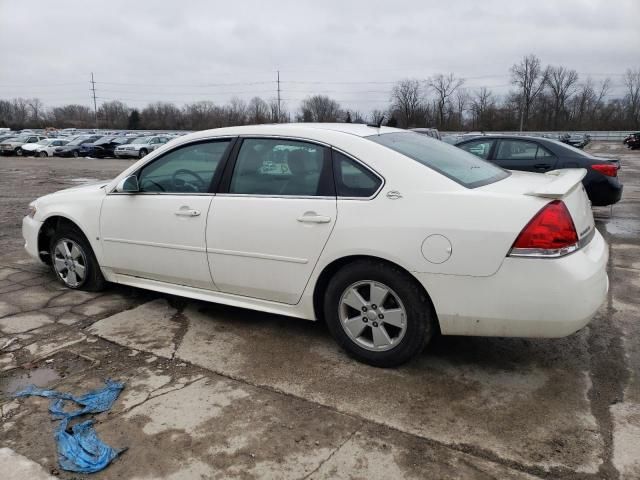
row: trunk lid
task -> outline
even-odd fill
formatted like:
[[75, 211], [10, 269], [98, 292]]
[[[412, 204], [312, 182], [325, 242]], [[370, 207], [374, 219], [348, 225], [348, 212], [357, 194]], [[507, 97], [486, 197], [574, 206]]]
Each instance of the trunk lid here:
[[552, 200], [557, 199], [564, 202], [572, 217], [578, 236], [579, 240], [585, 239], [592, 234], [595, 227], [591, 205], [581, 181], [587, 173], [585, 169], [562, 169], [548, 172], [543, 174], [515, 171], [508, 177], [498, 182], [482, 187], [496, 193], [513, 194], [519, 194]]

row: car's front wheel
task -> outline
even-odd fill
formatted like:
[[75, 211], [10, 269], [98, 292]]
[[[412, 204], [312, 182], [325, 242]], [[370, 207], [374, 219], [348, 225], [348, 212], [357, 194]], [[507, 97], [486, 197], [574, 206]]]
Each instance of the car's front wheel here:
[[431, 338], [436, 328], [436, 321], [433, 307], [429, 298], [414, 278], [397, 267], [386, 263], [369, 260], [361, 260], [347, 265], [338, 271], [331, 280], [325, 293], [324, 312], [329, 329], [335, 339], [351, 356], [362, 362], [379, 367], [392, 367], [403, 363], [420, 353]]
[[140, 158], [142, 158], [146, 156], [148, 152], [147, 151], [146, 149], [140, 149], [138, 156]]
[[79, 156], [79, 152], [78, 150], [74, 150], [72, 153], [72, 155], [74, 158], [78, 158]]
[[90, 245], [84, 236], [75, 228], [64, 227], [57, 230], [53, 235], [50, 242], [50, 255], [52, 267], [58, 278], [68, 288], [92, 291], [99, 291], [104, 288], [105, 280]]
[[38, 155], [39, 157], [43, 157], [43, 158], [48, 156], [47, 152], [45, 151], [40, 151]]
[[23, 156], [23, 152], [22, 148], [19, 147], [15, 149], [15, 154], [18, 156]]

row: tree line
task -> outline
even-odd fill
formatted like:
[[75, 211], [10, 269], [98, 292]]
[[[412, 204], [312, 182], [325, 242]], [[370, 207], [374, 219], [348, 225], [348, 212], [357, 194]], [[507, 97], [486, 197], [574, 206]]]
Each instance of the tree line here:
[[628, 69], [622, 78], [624, 94], [611, 96], [611, 79], [595, 81], [588, 77], [583, 79], [576, 71], [563, 66], [543, 65], [539, 58], [532, 54], [524, 57], [510, 68], [511, 91], [501, 96], [486, 87], [473, 89], [465, 87], [465, 79], [452, 74], [438, 74], [426, 79], [401, 79], [391, 88], [388, 104], [368, 113], [346, 108], [327, 95], [313, 95], [304, 99], [296, 110], [290, 111], [283, 102], [255, 97], [248, 101], [233, 97], [226, 105], [207, 101], [198, 101], [179, 106], [170, 102], [154, 102], [141, 109], [132, 108], [117, 100], [102, 103], [96, 112], [84, 105], [74, 104], [47, 108], [39, 98], [17, 98], [0, 101], [0, 126], [15, 129], [48, 127], [167, 130], [197, 130], [236, 125], [289, 122], [333, 122], [378, 123], [405, 128], [422, 127], [435, 127], [441, 130], [633, 130], [640, 129], [640, 68]]

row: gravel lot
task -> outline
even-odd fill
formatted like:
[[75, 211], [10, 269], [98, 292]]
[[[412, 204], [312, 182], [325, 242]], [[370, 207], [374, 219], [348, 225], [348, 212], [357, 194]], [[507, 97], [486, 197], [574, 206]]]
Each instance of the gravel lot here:
[[[116, 286], [99, 295], [62, 289], [47, 269], [28, 258], [22, 249], [20, 224], [28, 203], [38, 196], [93, 179], [110, 179], [132, 162], [124, 160], [0, 158], [0, 347], [11, 341], [0, 353], [0, 444], [43, 466], [42, 479], [51, 474], [67, 479], [80, 477], [58, 470], [51, 423], [44, 398], [11, 399], [11, 393], [25, 384], [34, 383], [80, 394], [96, 387], [107, 377], [128, 383], [111, 412], [96, 416], [98, 433], [110, 445], [129, 449], [104, 471], [91, 478], [296, 478], [495, 478], [640, 479], [640, 152], [627, 151], [620, 143], [596, 142], [589, 147], [594, 153], [621, 157], [621, 178], [625, 186], [622, 202], [612, 208], [596, 209], [597, 226], [610, 244], [610, 293], [607, 301], [589, 327], [563, 340], [439, 337], [418, 360], [395, 370], [380, 370], [353, 362], [337, 349], [324, 325]], [[14, 453], [0, 448], [0, 465], [17, 465], [5, 459]]]

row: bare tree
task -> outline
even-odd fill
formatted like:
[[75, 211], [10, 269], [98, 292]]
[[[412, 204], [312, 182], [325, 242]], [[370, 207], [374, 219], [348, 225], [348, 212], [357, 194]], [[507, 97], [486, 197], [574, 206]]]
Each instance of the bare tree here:
[[531, 54], [522, 59], [519, 64], [514, 64], [511, 68], [511, 83], [519, 87], [520, 91], [520, 132], [526, 125], [528, 120], [530, 109], [534, 101], [543, 90], [546, 84], [548, 74], [547, 69], [543, 70], [539, 58]]
[[43, 116], [44, 112], [44, 105], [42, 101], [38, 98], [32, 98], [27, 100], [28, 105], [31, 110], [31, 115], [32, 123], [39, 124]]
[[456, 107], [456, 113], [458, 125], [457, 125], [460, 130], [462, 130], [464, 125], [464, 112], [467, 111], [467, 108], [471, 99], [469, 93], [464, 89], [460, 89], [455, 92], [454, 98]]
[[495, 102], [492, 92], [485, 87], [482, 87], [481, 89], [475, 92], [472, 100], [471, 101], [471, 108], [473, 119], [473, 128], [482, 130], [491, 129], [491, 115]]
[[626, 97], [628, 106], [629, 117], [635, 128], [640, 126], [640, 68], [636, 69], [637, 70], [628, 69], [625, 74], [624, 79], [624, 83], [627, 91]]
[[579, 78], [578, 73], [574, 70], [569, 70], [561, 66], [556, 67], [548, 67], [548, 73], [547, 84], [551, 92], [554, 104], [554, 128], [558, 128], [558, 120], [561, 115], [564, 115], [566, 121], [567, 113], [566, 101], [576, 92], [577, 83]]
[[455, 77], [453, 73], [446, 75], [440, 74], [436, 75], [429, 80], [429, 86], [436, 92], [438, 123], [438, 128], [444, 128], [446, 119], [445, 114], [448, 100], [464, 83], [464, 79]]
[[378, 125], [378, 124], [382, 123], [383, 119], [388, 116], [383, 110], [377, 109], [375, 109], [370, 112], [369, 117], [369, 122], [374, 125]]
[[114, 100], [109, 102], [104, 102], [98, 110], [98, 117], [102, 126], [109, 128], [125, 129], [128, 123], [129, 111], [129, 107], [121, 101]]
[[269, 106], [266, 101], [261, 98], [256, 96], [252, 98], [249, 102], [247, 110], [248, 122], [251, 124], [261, 124], [269, 122], [270, 112]]
[[422, 88], [419, 81], [414, 79], [406, 79], [396, 83], [392, 90], [391, 97], [391, 108], [397, 115], [399, 122], [399, 126], [406, 128], [418, 126], [418, 122], [421, 115], [421, 111], [423, 107], [423, 101]]
[[325, 95], [314, 95], [316, 96], [309, 97], [302, 101], [300, 109], [300, 119], [304, 122], [337, 122], [342, 115], [339, 103]]

